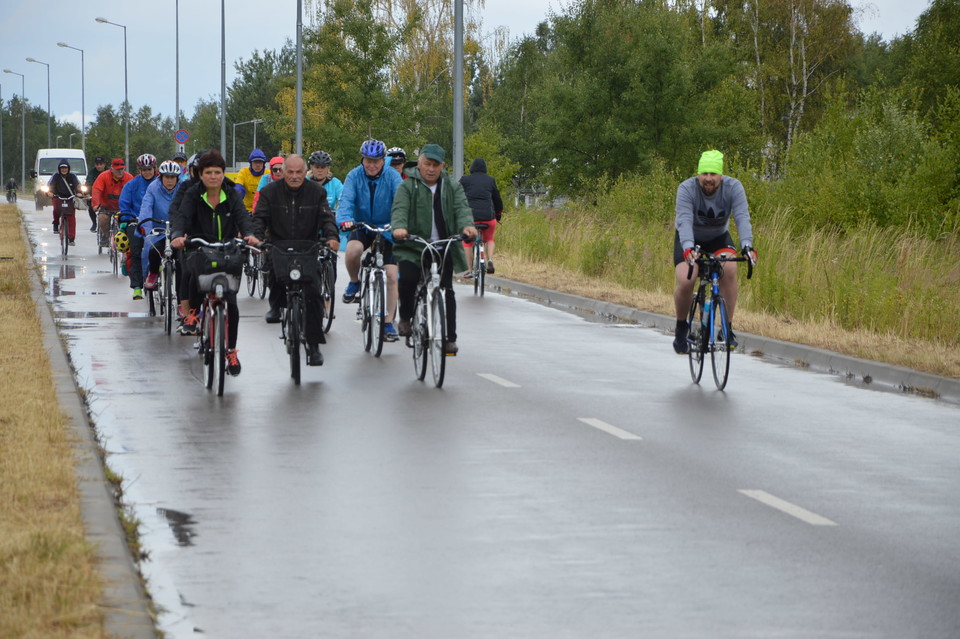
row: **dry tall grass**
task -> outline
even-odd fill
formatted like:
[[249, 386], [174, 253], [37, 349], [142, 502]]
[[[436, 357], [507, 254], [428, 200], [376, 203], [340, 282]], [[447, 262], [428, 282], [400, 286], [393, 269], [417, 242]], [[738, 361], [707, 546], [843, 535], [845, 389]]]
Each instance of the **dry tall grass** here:
[[103, 592], [95, 570], [95, 555], [85, 536], [81, 521], [72, 450], [66, 423], [56, 403], [49, 362], [42, 346], [41, 329], [30, 292], [28, 263], [16, 207], [0, 204], [0, 264], [0, 374], [0, 501], [0, 637], [54, 638], [105, 637], [99, 607]]

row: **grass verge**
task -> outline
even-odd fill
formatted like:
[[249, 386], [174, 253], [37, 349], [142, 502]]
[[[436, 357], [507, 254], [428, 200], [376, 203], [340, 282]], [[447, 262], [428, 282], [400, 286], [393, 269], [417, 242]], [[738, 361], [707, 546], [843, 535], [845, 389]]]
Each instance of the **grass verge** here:
[[72, 445], [67, 420], [59, 411], [48, 359], [43, 347], [41, 328], [31, 295], [29, 265], [16, 206], [0, 205], [0, 321], [0, 404], [5, 408], [0, 414], [0, 540], [0, 637], [72, 638], [105, 637], [100, 606], [103, 594], [96, 567], [95, 548], [87, 541], [81, 519]]

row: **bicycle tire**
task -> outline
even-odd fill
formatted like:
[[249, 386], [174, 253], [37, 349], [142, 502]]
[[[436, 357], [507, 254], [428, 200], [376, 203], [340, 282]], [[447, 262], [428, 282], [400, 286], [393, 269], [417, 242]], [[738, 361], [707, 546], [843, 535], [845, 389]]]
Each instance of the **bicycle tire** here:
[[713, 301], [711, 321], [713, 325], [713, 338], [711, 344], [711, 357], [714, 379], [718, 390], [724, 390], [728, 379], [730, 362], [729, 335], [729, 322], [727, 318], [727, 310], [725, 300], [719, 295], [715, 295]]
[[481, 244], [479, 238], [475, 240], [473, 250], [473, 267], [472, 271], [474, 288], [474, 294], [477, 295], [482, 291], [482, 286], [480, 280], [480, 272], [483, 270], [482, 265]]
[[104, 244], [102, 240], [103, 235], [100, 223], [100, 216], [98, 211], [95, 215], [96, 215], [96, 239], [97, 243], [98, 255], [103, 255]]
[[703, 308], [700, 294], [695, 293], [688, 317], [689, 328], [687, 341], [689, 368], [692, 380], [698, 385], [701, 379], [704, 365], [704, 340], [706, 336], [703, 332]]
[[69, 248], [69, 235], [67, 222], [64, 215], [60, 214], [59, 217], [59, 232], [61, 248], [61, 253], [62, 257], [67, 257]]
[[371, 332], [373, 339], [372, 351], [375, 357], [380, 357], [383, 348], [385, 329], [385, 284], [383, 271], [377, 270], [374, 274], [373, 281], [371, 311]]
[[268, 271], [266, 267], [266, 257], [262, 254], [258, 254], [257, 259], [257, 285], [259, 292], [259, 298], [263, 299], [266, 297], [268, 285]]
[[249, 297], [255, 297], [257, 285], [256, 262], [256, 254], [251, 253], [246, 264], [244, 266], [244, 275], [247, 281], [247, 289]]
[[[486, 261], [485, 252], [481, 246], [480, 253], [480, 266], [478, 270], [478, 276], [476, 279], [480, 297], [483, 297], [485, 293]], [[478, 236], [477, 241], [478, 246], [482, 244], [480, 239]]]
[[219, 303], [214, 314], [215, 318], [214, 332], [215, 330], [213, 361], [216, 369], [217, 395], [222, 397], [223, 393], [226, 373], [226, 317], [225, 306]]
[[369, 353], [373, 345], [373, 323], [371, 303], [372, 291], [370, 279], [370, 270], [365, 267], [361, 271], [360, 281], [361, 285], [359, 297], [359, 309], [364, 350]]
[[199, 350], [202, 357], [205, 368], [205, 386], [208, 390], [213, 387], [214, 377], [214, 325], [213, 314], [209, 306], [207, 306], [201, 316], [200, 323], [201, 328], [199, 334], [200, 346]]
[[289, 302], [290, 307], [289, 309], [288, 342], [288, 348], [289, 354], [291, 375], [295, 384], [299, 385], [301, 379], [300, 352], [302, 321], [302, 310], [300, 304], [300, 299], [298, 295], [291, 295]]
[[445, 297], [442, 289], [437, 288], [433, 292], [431, 303], [431, 320], [429, 344], [432, 372], [434, 383], [437, 388], [442, 387], [445, 374], [446, 353], [445, 352], [446, 334], [445, 311]]
[[176, 311], [173, 290], [174, 273], [172, 263], [166, 262], [161, 270], [162, 286], [162, 301], [164, 316], [164, 331], [167, 336], [172, 335], [173, 317]]
[[417, 293], [414, 319], [412, 325], [412, 333], [411, 338], [415, 371], [418, 380], [422, 381], [425, 377], [426, 373], [428, 354], [428, 337], [426, 292], [424, 288], [420, 288]]
[[148, 301], [148, 313], [150, 317], [156, 317], [160, 306], [157, 299], [159, 294], [156, 289], [152, 290], [146, 289], [145, 291]]
[[325, 334], [330, 331], [334, 317], [334, 308], [336, 296], [335, 289], [336, 262], [332, 259], [324, 260], [321, 275], [321, 298], [324, 317], [323, 315], [322, 329]]

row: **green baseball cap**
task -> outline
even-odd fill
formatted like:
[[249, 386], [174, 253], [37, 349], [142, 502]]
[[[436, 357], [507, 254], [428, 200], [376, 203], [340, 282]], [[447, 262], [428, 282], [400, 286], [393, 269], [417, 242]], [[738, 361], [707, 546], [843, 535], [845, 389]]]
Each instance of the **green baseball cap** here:
[[432, 160], [443, 163], [445, 162], [445, 150], [440, 145], [434, 144], [426, 144], [421, 150], [420, 154]]
[[723, 174], [723, 154], [716, 150], [707, 150], [701, 156], [698, 166], [698, 174], [708, 173]]

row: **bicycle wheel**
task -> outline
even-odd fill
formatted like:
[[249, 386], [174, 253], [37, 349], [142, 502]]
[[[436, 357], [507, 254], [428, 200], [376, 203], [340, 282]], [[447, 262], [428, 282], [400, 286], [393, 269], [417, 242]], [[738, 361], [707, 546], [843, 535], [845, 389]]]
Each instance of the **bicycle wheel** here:
[[260, 299], [264, 299], [266, 295], [268, 286], [268, 271], [264, 254], [257, 254], [257, 287], [259, 291], [259, 295]]
[[479, 253], [480, 257], [478, 275], [475, 286], [479, 289], [479, 296], [483, 297], [485, 292], [486, 262], [485, 251], [483, 248], [480, 238], [478, 237], [476, 242], [477, 246], [480, 246]]
[[145, 290], [148, 301], [148, 312], [150, 317], [154, 317], [156, 316], [161, 305], [160, 304], [158, 299], [159, 293], [157, 289], [151, 290]]
[[474, 243], [473, 250], [473, 269], [472, 269], [474, 288], [474, 295], [482, 294], [482, 285], [480, 279], [480, 272], [486, 269], [482, 262], [481, 243], [478, 238]]
[[717, 294], [714, 298], [711, 321], [713, 325], [713, 340], [711, 344], [711, 357], [714, 377], [717, 388], [722, 391], [727, 383], [730, 361], [729, 334], [729, 324], [725, 300]]
[[297, 295], [290, 295], [290, 301], [288, 331], [287, 333], [291, 375], [295, 384], [300, 384], [301, 375], [300, 368], [300, 351], [302, 323], [302, 313], [300, 297]]
[[251, 253], [248, 257], [247, 263], [244, 266], [244, 275], [247, 281], [247, 286], [248, 294], [251, 298], [255, 296], [257, 285], [256, 264], [257, 254]]
[[385, 321], [385, 284], [383, 271], [375, 271], [373, 278], [371, 297], [371, 332], [373, 339], [372, 349], [375, 357], [379, 357], [381, 354], [384, 340]]
[[215, 322], [214, 329], [215, 333], [214, 346], [213, 361], [216, 371], [217, 395], [222, 397], [226, 372], [226, 316], [225, 307], [222, 303], [217, 305], [215, 313]]
[[161, 277], [162, 281], [161, 286], [162, 311], [164, 314], [164, 331], [169, 337], [172, 333], [173, 319], [176, 312], [173, 289], [174, 273], [172, 262], [166, 262], [161, 270]]
[[69, 237], [67, 220], [65, 216], [62, 215], [58, 218], [60, 219], [59, 230], [61, 249], [61, 253], [63, 257], [67, 257], [69, 246]]
[[215, 330], [214, 314], [210, 306], [206, 306], [201, 316], [200, 325], [200, 352], [202, 356], [205, 368], [205, 385], [208, 389], [212, 388], [215, 374], [214, 358]]
[[336, 295], [335, 288], [336, 262], [332, 259], [328, 259], [323, 262], [321, 273], [321, 299], [323, 306], [324, 315], [322, 325], [322, 329], [324, 333], [329, 333], [334, 317], [334, 308]]
[[702, 376], [705, 355], [704, 344], [705, 340], [708, 336], [703, 329], [703, 309], [700, 295], [695, 293], [688, 317], [689, 330], [687, 341], [690, 374], [694, 383], [699, 383]]
[[427, 304], [425, 287], [417, 290], [417, 299], [412, 327], [412, 334], [411, 338], [416, 378], [421, 381], [425, 378], [428, 354], [428, 341], [429, 331], [427, 323]]
[[361, 327], [363, 339], [364, 351], [369, 352], [373, 345], [373, 340], [372, 295], [372, 291], [370, 277], [370, 269], [364, 268], [361, 271], [360, 281], [361, 285], [359, 300], [359, 307], [358, 311], [361, 318]]
[[438, 288], [433, 291], [431, 302], [431, 321], [429, 345], [433, 379], [436, 387], [440, 389], [444, 380], [446, 356], [445, 350], [446, 336], [445, 311], [445, 296], [443, 290]]
[[118, 274], [119, 264], [118, 262], [119, 258], [117, 248], [116, 250], [114, 235], [109, 240], [110, 244], [109, 251], [109, 258], [111, 262], [112, 274], [117, 277]]

